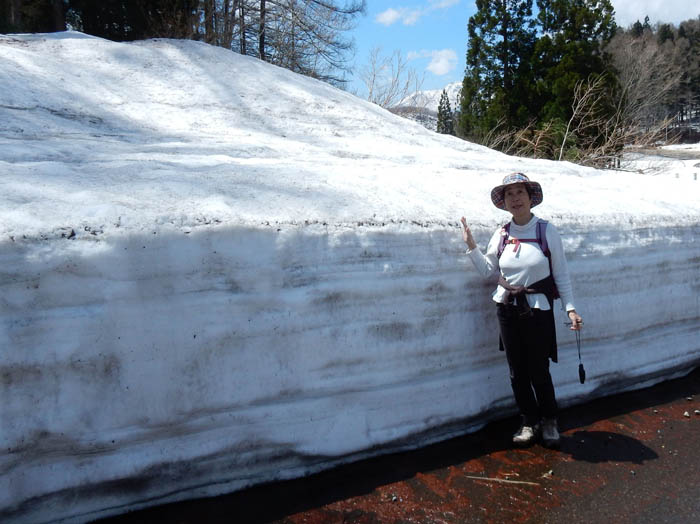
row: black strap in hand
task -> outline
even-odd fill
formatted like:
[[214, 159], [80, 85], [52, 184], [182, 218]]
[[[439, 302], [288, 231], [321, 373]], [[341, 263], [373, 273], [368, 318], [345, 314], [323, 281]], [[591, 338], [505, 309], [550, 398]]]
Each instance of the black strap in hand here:
[[580, 330], [577, 330], [575, 334], [576, 334], [576, 339], [578, 352], [579, 364], [579, 368], [578, 368], [580, 383], [584, 384], [586, 376], [585, 370], [581, 358], [581, 349]]

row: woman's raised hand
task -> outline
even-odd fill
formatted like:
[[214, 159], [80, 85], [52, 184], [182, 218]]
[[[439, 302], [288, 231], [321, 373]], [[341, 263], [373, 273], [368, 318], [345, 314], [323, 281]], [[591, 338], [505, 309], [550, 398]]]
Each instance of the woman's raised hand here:
[[461, 217], [461, 222], [463, 226], [463, 238], [464, 242], [468, 245], [469, 249], [472, 250], [476, 248], [477, 246], [474, 240], [470, 229], [467, 224], [465, 217]]

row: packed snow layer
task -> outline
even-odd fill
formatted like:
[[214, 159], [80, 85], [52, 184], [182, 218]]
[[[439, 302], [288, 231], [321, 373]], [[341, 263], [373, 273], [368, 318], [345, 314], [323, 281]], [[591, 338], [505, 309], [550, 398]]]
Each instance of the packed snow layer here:
[[122, 44], [70, 33], [0, 36], [0, 391], [0, 521], [7, 522], [81, 521], [164, 502], [227, 492], [265, 481], [299, 476], [364, 456], [419, 445], [474, 429], [488, 420], [514, 413], [504, 356], [498, 350], [490, 283], [481, 281], [466, 257], [457, 220], [466, 214], [482, 247], [506, 215], [492, 206], [488, 194], [507, 171], [522, 170], [544, 185], [545, 200], [536, 213], [554, 222], [563, 235], [579, 311], [585, 319], [582, 350], [589, 380], [579, 385], [575, 341], [557, 310], [560, 362], [551, 368], [562, 406], [645, 384], [688, 370], [700, 362], [699, 322], [700, 204], [695, 180], [592, 170], [568, 164], [514, 158], [426, 130], [325, 84], [201, 43], [160, 40]]

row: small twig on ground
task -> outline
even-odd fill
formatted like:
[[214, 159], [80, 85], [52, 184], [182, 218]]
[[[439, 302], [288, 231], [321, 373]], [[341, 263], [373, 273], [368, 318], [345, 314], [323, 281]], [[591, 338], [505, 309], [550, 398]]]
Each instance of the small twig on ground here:
[[539, 486], [539, 483], [524, 481], [518, 481], [502, 479], [497, 478], [493, 478], [474, 476], [468, 476], [468, 475], [464, 477], [466, 478], [478, 480], [482, 480], [496, 482], [512, 484], [519, 484]]

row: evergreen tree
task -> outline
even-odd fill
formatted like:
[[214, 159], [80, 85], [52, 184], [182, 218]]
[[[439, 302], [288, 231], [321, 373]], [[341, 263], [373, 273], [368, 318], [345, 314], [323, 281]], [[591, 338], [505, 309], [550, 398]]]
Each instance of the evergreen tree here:
[[664, 44], [667, 40], [674, 41], [674, 33], [671, 25], [667, 24], [663, 24], [659, 26], [657, 33], [657, 40], [660, 45]]
[[477, 12], [469, 19], [468, 26], [469, 37], [465, 77], [463, 83], [458, 127], [460, 136], [475, 138], [482, 136], [501, 124], [507, 128], [522, 124], [528, 117], [527, 103], [529, 98], [529, 60], [535, 35], [532, 19], [532, 0], [476, 0]]
[[439, 102], [437, 120], [437, 133], [446, 134], [454, 135], [454, 127], [453, 114], [446, 90], [443, 90]]
[[642, 24], [638, 19], [632, 26], [631, 28], [631, 32], [633, 36], [637, 38], [642, 36], [643, 32], [644, 32], [644, 28]]
[[537, 42], [533, 60], [536, 88], [541, 107], [536, 110], [541, 120], [546, 121], [558, 120], [565, 121], [571, 116], [571, 106], [576, 85], [594, 75], [601, 75], [609, 71], [607, 58], [603, 53], [604, 46], [610, 41], [616, 29], [613, 8], [609, 0], [537, 0], [538, 12], [538, 23], [542, 35]]

